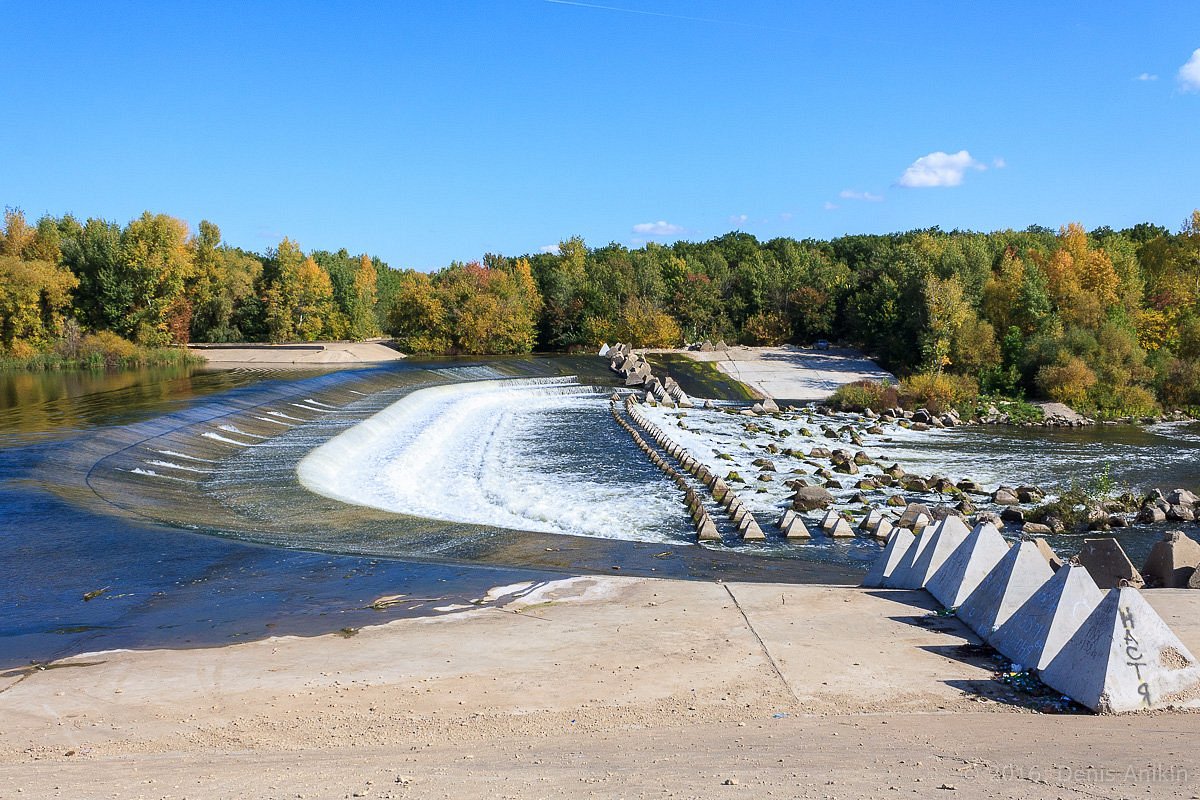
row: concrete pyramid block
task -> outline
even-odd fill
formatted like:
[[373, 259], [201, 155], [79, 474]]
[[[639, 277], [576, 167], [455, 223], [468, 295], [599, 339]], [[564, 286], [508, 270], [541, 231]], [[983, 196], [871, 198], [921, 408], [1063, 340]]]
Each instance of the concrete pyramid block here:
[[831, 529], [826, 530], [826, 534], [831, 537], [838, 538], [851, 538], [855, 536], [855, 531], [844, 518], [839, 517]]
[[785, 510], [777, 522], [777, 526], [785, 530], [787, 526], [791, 524], [792, 520], [796, 518], [796, 513], [790, 508]]
[[861, 585], [868, 588], [882, 588], [885, 583], [908, 550], [915, 542], [915, 536], [905, 529], [896, 529], [882, 553], [876, 560], [868, 572]]
[[835, 511], [831, 509], [824, 516], [819, 524], [820, 529], [827, 534], [836, 526], [838, 522], [842, 520], [841, 516]]
[[811, 538], [811, 534], [800, 515], [794, 515], [786, 525], [781, 526], [783, 536], [790, 539], [807, 539]]
[[923, 549], [915, 561], [905, 580], [910, 584], [907, 588], [925, 588], [929, 581], [944, 564], [946, 560], [965, 540], [971, 532], [959, 517], [949, 516], [932, 528], [929, 534], [929, 543]]
[[1124, 584], [1139, 588], [1145, 585], [1144, 579], [1125, 553], [1115, 538], [1084, 539], [1083, 545], [1078, 556], [1078, 561], [1086, 567], [1100, 589], [1114, 588]]
[[912, 588], [907, 586], [908, 576], [921, 552], [931, 539], [931, 531], [925, 531], [915, 534], [913, 541], [885, 580], [884, 585], [889, 588]]
[[739, 530], [744, 540], [749, 541], [761, 541], [765, 540], [765, 535], [757, 521], [752, 515], [748, 514], [739, 526]]
[[699, 541], [720, 541], [721, 537], [713, 521], [706, 512], [697, 527], [698, 537]]
[[1104, 598], [1104, 594], [1096, 585], [1085, 568], [1077, 564], [1065, 564], [997, 629], [988, 640], [993, 647], [1015, 663], [1041, 670], [1049, 664], [1067, 642], [1078, 630]]
[[1098, 713], [1117, 713], [1164, 708], [1171, 706], [1200, 707], [1200, 667], [1195, 658], [1135, 588], [1112, 588], [1040, 674], [1041, 681]]
[[1053, 573], [1048, 564], [1033, 542], [1024, 540], [1008, 550], [996, 565], [958, 608], [957, 615], [970, 628], [984, 639], [989, 639], [993, 631], [1000, 626], [1046, 582], [1052, 577]]
[[891, 521], [885, 518], [880, 520], [873, 528], [871, 532], [875, 538], [884, 542], [889, 541], [896, 528]]
[[963, 603], [1008, 551], [1009, 545], [991, 523], [979, 523], [968, 535], [927, 582], [925, 587], [945, 608], [956, 608]]
[[1192, 577], [1200, 563], [1200, 544], [1186, 536], [1180, 531], [1168, 531], [1159, 542], [1155, 543], [1142, 569], [1142, 574], [1149, 585], [1166, 588], [1187, 588]]
[[875, 527], [884, 517], [883, 512], [878, 509], [872, 509], [864, 516], [859, 525], [859, 529], [864, 531], [873, 532]]

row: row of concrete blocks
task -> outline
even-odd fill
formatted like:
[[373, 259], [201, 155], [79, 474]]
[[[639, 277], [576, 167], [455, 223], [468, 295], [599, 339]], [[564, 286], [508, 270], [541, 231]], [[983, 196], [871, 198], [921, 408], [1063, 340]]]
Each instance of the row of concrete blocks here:
[[649, 363], [633, 352], [628, 345], [618, 343], [610, 348], [605, 344], [600, 351], [600, 355], [610, 357], [610, 369], [626, 378], [626, 387], [641, 387], [646, 393], [648, 399], [653, 398], [661, 404], [669, 406], [690, 407], [694, 405], [691, 400], [673, 378], [666, 376], [660, 380], [652, 371]]
[[[740, 538], [746, 541], [763, 541], [766, 537], [759, 524], [742, 499], [720, 478], [643, 415], [632, 397], [627, 397], [625, 401], [627, 413], [640, 426], [673, 458], [689, 473], [710, 489], [713, 499], [723, 507], [736, 529]], [[704, 513], [704, 520], [696, 522], [699, 539], [703, 541], [708, 537], [719, 539], [716, 529], [698, 497], [694, 501], [689, 499], [689, 506], [695, 521], [697, 512], [691, 508], [696, 505]]]
[[960, 518], [951, 516], [916, 535], [898, 527], [862, 586], [926, 590], [984, 640], [1016, 664], [1037, 670], [1042, 683], [1097, 712], [1108, 713], [1200, 706], [1200, 664], [1137, 589], [1122, 585], [1103, 593], [1084, 566], [1075, 561], [1054, 568], [1036, 542], [1024, 538], [1011, 547], [991, 523], [980, 523], [970, 530]]

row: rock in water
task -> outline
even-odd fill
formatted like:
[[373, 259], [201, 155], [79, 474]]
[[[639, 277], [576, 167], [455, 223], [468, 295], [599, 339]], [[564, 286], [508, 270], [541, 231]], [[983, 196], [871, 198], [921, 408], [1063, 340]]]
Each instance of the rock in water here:
[[834, 499], [830, 492], [822, 487], [803, 487], [797, 490], [793, 498], [793, 509], [800, 511], [810, 511], [824, 509], [833, 504]]

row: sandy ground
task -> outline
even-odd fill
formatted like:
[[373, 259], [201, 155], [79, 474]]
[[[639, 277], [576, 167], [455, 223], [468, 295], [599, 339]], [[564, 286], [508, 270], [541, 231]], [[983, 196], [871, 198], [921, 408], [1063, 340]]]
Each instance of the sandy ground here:
[[[585, 577], [544, 584], [509, 605], [365, 628], [350, 636], [282, 638], [208, 650], [113, 652], [75, 657], [44, 671], [9, 671], [0, 680], [0, 797], [142, 798], [527, 797], [1197, 797], [1200, 787], [1194, 752], [1197, 715], [1179, 713], [1117, 718], [1039, 715], [1013, 704], [958, 620], [926, 616], [932, 603], [923, 592], [869, 591], [850, 588]], [[1200, 650], [1200, 593], [1162, 590], [1146, 594], [1191, 648]]]
[[324, 365], [378, 363], [405, 359], [404, 354], [379, 342], [322, 342], [288, 345], [248, 345], [231, 347], [217, 347], [191, 346], [190, 351], [205, 358], [208, 364], [218, 366], [257, 365]]
[[724, 351], [683, 351], [697, 361], [714, 362], [721, 371], [749, 387], [762, 396], [803, 402], [824, 400], [843, 384], [865, 379], [896, 381], [895, 377], [883, 370], [857, 350], [836, 348], [822, 351], [786, 345], [779, 347], [733, 347]]

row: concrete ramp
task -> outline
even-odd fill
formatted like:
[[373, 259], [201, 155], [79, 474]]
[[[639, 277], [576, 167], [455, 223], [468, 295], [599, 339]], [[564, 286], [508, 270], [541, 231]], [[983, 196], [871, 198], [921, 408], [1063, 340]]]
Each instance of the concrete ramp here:
[[983, 522], [977, 525], [930, 579], [926, 584], [926, 589], [946, 608], [956, 608], [964, 602], [1008, 551], [1009, 546], [992, 523]]
[[1023, 540], [1009, 550], [976, 588], [958, 608], [957, 615], [970, 628], [985, 640], [989, 640], [993, 631], [1000, 626], [1054, 574], [1033, 541]]
[[1104, 594], [1096, 585], [1085, 567], [1077, 564], [1067, 564], [1062, 567], [989, 637], [989, 643], [1009, 659], [1023, 666], [1042, 670], [1046, 668], [1104, 599]]
[[949, 516], [932, 528], [928, 545], [924, 547], [908, 573], [903, 579], [907, 584], [907, 588], [925, 588], [929, 581], [971, 533], [960, 517]]
[[883, 552], [875, 561], [861, 585], [868, 588], [882, 588], [902, 558], [915, 543], [915, 537], [907, 529], [896, 529], [889, 540]]
[[1200, 671], [1195, 658], [1135, 588], [1112, 588], [1091, 614], [1039, 676], [1045, 684], [1099, 713], [1119, 713], [1175, 707], [1200, 707]]

